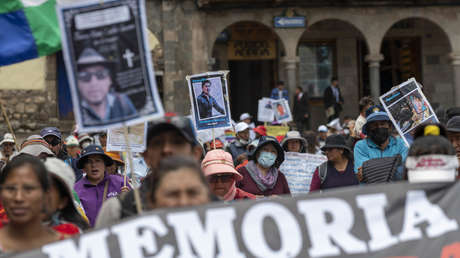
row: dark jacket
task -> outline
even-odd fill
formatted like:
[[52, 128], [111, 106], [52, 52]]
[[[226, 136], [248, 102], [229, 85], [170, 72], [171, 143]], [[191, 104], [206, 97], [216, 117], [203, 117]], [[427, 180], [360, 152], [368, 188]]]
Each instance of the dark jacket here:
[[242, 145], [236, 140], [235, 140], [227, 146], [226, 151], [230, 153], [232, 156], [233, 161], [235, 166], [237, 165], [237, 158], [242, 154], [247, 153], [247, 148], [246, 150], [247, 145]]
[[201, 120], [202, 119], [212, 117], [212, 108], [214, 107], [219, 113], [224, 114], [225, 114], [225, 110], [221, 107], [220, 107], [215, 99], [211, 96], [206, 96], [206, 95], [202, 93], [197, 98], [198, 107]]
[[319, 174], [319, 170], [317, 167], [314, 173], [312, 179], [310, 186], [310, 192], [322, 189], [321, 190], [333, 188], [349, 186], [354, 185], [358, 185], [359, 182], [355, 174], [353, 169], [354, 165], [352, 161], [349, 161], [345, 170], [343, 171], [337, 171], [332, 162], [327, 162], [327, 174], [325, 178], [324, 182], [321, 182], [321, 178]]
[[336, 99], [331, 88], [333, 86], [329, 86], [329, 87], [325, 89], [324, 96], [324, 104], [326, 109], [332, 106], [336, 109], [336, 113], [339, 113], [342, 109], [340, 102], [343, 103], [344, 101], [341, 93], [340, 88], [338, 88], [339, 94], [339, 102], [336, 101]]
[[304, 115], [307, 114], [309, 115], [309, 102], [308, 97], [306, 93], [303, 93], [302, 98], [301, 96], [300, 101], [297, 96], [297, 94], [294, 98], [293, 112], [294, 120], [301, 120], [305, 119]]

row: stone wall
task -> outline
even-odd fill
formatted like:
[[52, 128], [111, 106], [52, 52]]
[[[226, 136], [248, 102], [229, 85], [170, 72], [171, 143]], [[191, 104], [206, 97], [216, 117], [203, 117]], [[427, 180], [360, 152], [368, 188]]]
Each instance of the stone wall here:
[[[43, 128], [47, 126], [55, 126], [65, 132], [70, 131], [74, 121], [63, 121], [58, 118], [56, 79], [56, 60], [54, 55], [47, 58], [47, 62], [45, 82], [46, 86], [44, 90], [2, 90], [0, 87], [0, 100], [5, 108], [7, 116], [14, 131], [19, 137], [37, 133]], [[0, 133], [2, 134], [8, 131], [8, 127], [3, 115], [0, 115]]]

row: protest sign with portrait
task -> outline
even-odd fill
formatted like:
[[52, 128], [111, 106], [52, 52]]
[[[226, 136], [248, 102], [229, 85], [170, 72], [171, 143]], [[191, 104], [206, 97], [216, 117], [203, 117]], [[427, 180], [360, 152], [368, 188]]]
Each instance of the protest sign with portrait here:
[[217, 72], [211, 72], [193, 75], [186, 77], [189, 88], [193, 120], [194, 118], [195, 127], [197, 131], [210, 129], [213, 128], [231, 128], [230, 108], [228, 98], [227, 80], [226, 77], [229, 71], [219, 71]]
[[71, 90], [75, 116], [80, 131], [94, 131], [126, 125], [136, 124], [159, 117], [163, 116], [163, 108], [158, 94], [151, 57], [147, 44], [145, 7], [143, 0], [121, 0], [101, 1], [95, 0], [72, 4], [58, 5], [57, 9], [61, 31], [64, 57]]
[[274, 112], [274, 117], [276, 121], [282, 123], [286, 123], [292, 121], [292, 116], [288, 102], [284, 99], [280, 99], [278, 100], [273, 100], [272, 103], [272, 108]]
[[127, 127], [128, 133], [128, 137], [129, 145], [126, 141], [124, 133], [124, 128], [109, 129], [107, 135], [107, 151], [127, 151], [129, 147], [130, 151], [139, 153], [145, 151], [146, 145], [147, 123], [142, 123], [137, 125]]
[[269, 98], [263, 98], [258, 101], [258, 121], [263, 122], [273, 122], [274, 118], [274, 111], [272, 107], [272, 103], [273, 99]]
[[425, 123], [432, 122], [438, 123], [439, 121], [431, 106], [424, 95], [415, 79], [413, 78], [395, 87], [390, 91], [380, 97], [380, 101], [388, 114], [393, 124], [400, 135], [407, 145], [409, 146], [416, 128]]

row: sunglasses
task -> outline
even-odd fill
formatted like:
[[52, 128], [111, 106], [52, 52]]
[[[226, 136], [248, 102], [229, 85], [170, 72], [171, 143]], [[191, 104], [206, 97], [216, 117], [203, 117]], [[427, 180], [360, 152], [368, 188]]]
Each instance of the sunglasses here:
[[79, 81], [86, 82], [90, 82], [93, 75], [94, 76], [99, 80], [102, 80], [109, 76], [109, 71], [108, 69], [104, 69], [94, 72], [86, 72], [88, 71], [79, 72], [77, 76]]
[[53, 137], [51, 140], [45, 140], [48, 144], [54, 147], [55, 146], [56, 146], [62, 142], [58, 139]]
[[211, 175], [208, 179], [209, 182], [211, 183], [215, 183], [220, 179], [221, 182], [224, 183], [230, 182], [233, 178], [233, 175], [229, 174], [218, 174], [216, 175]]

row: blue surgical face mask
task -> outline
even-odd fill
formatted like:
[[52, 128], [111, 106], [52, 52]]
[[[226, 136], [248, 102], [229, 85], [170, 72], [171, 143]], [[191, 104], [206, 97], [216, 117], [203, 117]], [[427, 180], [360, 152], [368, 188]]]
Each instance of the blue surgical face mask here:
[[262, 151], [261, 151], [258, 158], [257, 157], [258, 165], [259, 163], [262, 167], [267, 168], [271, 167], [275, 162], [277, 157], [278, 156], [270, 152]]

